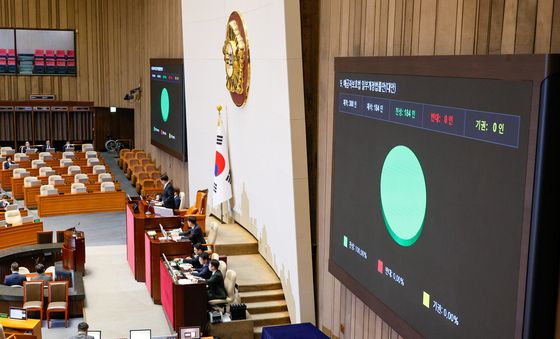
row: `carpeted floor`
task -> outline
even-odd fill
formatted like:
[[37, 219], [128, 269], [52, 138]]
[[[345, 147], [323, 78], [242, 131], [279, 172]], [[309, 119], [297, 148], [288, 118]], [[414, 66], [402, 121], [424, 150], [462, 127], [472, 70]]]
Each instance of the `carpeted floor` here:
[[103, 338], [127, 338], [130, 329], [140, 329], [147, 328], [151, 329], [153, 337], [170, 335], [171, 333], [161, 305], [155, 305], [152, 301], [145, 284], [136, 282], [131, 273], [126, 258], [126, 245], [111, 245], [109, 246], [99, 246], [87, 248], [87, 273], [84, 279], [85, 290], [87, 298], [84, 310], [84, 316], [91, 328], [101, 329]]

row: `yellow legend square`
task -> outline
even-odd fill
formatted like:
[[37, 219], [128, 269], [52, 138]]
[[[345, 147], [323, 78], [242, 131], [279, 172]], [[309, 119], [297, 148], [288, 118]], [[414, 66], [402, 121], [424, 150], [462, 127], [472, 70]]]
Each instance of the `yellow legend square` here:
[[424, 291], [423, 294], [423, 303], [425, 307], [430, 308], [430, 295]]

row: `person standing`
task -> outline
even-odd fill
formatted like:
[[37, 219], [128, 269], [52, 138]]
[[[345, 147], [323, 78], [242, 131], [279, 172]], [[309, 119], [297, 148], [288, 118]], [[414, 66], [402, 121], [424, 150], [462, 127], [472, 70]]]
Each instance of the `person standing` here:
[[174, 209], [175, 209], [174, 190], [173, 186], [169, 180], [168, 176], [164, 174], [160, 178], [161, 184], [162, 182], [164, 192], [163, 193], [160, 198], [163, 203], [163, 206], [167, 208]]

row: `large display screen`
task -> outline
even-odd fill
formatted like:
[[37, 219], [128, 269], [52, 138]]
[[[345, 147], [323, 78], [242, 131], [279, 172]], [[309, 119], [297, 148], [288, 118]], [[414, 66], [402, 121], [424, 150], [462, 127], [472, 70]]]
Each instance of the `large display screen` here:
[[[436, 75], [429, 75], [425, 68], [419, 71], [387, 73], [376, 67], [366, 73], [346, 59], [336, 69], [335, 88], [330, 270], [375, 309], [381, 307], [397, 328], [405, 328], [410, 337], [441, 338], [521, 338], [524, 310], [530, 223], [530, 209], [533, 179], [535, 136], [530, 133], [535, 96], [534, 83], [531, 79], [504, 80], [491, 74], [484, 78]], [[400, 69], [413, 69], [410, 64]]]
[[186, 134], [186, 120], [184, 82], [183, 62], [182, 59], [151, 59], [150, 72], [151, 124], [151, 143], [183, 161], [187, 161]]

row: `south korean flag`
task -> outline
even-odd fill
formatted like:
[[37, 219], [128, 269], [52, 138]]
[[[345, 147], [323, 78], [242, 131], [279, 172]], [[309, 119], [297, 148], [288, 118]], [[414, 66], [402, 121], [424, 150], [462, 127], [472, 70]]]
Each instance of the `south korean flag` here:
[[230, 170], [227, 138], [222, 123], [220, 116], [218, 119], [218, 125], [216, 143], [215, 164], [214, 169], [213, 200], [213, 207], [232, 198], [231, 174]]

